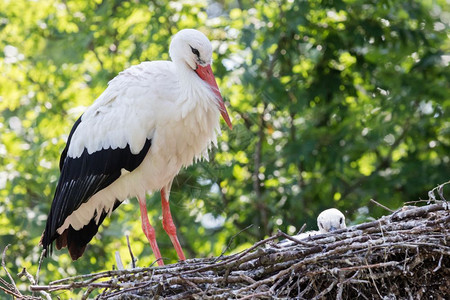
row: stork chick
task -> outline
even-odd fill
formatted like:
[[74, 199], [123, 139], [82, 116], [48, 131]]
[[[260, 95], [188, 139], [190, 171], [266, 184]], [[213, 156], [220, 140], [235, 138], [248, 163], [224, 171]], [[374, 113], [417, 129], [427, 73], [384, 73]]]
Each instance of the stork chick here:
[[[317, 218], [317, 224], [320, 231], [310, 231], [291, 236], [297, 240], [301, 240], [314, 235], [323, 234], [334, 231], [340, 229], [346, 228], [345, 220], [345, 216], [338, 209], [333, 208], [322, 211]], [[293, 241], [286, 239], [281, 241], [276, 245], [283, 247], [295, 245]]]

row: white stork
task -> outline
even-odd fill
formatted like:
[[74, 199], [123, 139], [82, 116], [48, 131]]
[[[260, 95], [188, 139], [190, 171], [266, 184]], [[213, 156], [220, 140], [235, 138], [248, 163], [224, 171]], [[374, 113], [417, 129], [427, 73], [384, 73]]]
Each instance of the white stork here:
[[172, 242], [181, 261], [186, 259], [177, 237], [169, 206], [169, 197], [172, 181], [182, 167], [191, 165], [193, 161], [203, 157], [207, 159], [207, 152], [212, 144], [216, 145], [216, 134], [220, 133], [219, 118], [220, 113], [231, 130], [232, 125], [211, 68], [212, 56], [212, 45], [203, 33], [192, 29], [183, 29], [173, 37], [169, 51], [172, 61], [159, 61], [145, 62], [127, 69], [110, 81], [106, 89], [75, 123], [69, 135], [66, 147], [62, 153], [59, 164], [61, 173], [41, 241], [43, 248], [52, 250], [52, 244], [56, 239], [56, 249], [67, 247], [72, 259], [76, 260], [84, 253], [86, 246], [97, 232], [100, 225], [125, 199], [136, 196], [139, 200], [142, 228], [160, 265], [164, 265], [155, 238], [155, 230], [149, 223], [146, 204], [146, 193], [150, 191], [160, 191], [162, 204], [163, 226]]
[[346, 228], [345, 216], [344, 216], [342, 212], [335, 208], [332, 208], [325, 210], [320, 213], [317, 219], [317, 224], [319, 229], [319, 233], [323, 234], [324, 233], [330, 232], [341, 229]]
[[[317, 225], [320, 231], [310, 231], [302, 233], [292, 236], [294, 238], [298, 240], [304, 239], [308, 237], [320, 234], [324, 234], [330, 232], [341, 229], [346, 228], [345, 217], [342, 212], [335, 208], [333, 208], [322, 211], [317, 218]], [[283, 247], [295, 245], [293, 241], [286, 239], [281, 241], [276, 245]]]

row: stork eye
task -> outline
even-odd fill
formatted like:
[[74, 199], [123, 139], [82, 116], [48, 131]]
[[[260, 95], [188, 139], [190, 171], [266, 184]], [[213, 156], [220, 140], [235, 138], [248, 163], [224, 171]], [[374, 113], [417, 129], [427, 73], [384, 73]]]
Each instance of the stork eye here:
[[339, 223], [340, 224], [342, 224], [343, 220], [343, 218], [340, 218]]
[[325, 227], [323, 225], [320, 221], [320, 225], [323, 229]]
[[192, 53], [195, 54], [199, 59], [200, 55], [199, 51], [191, 46], [190, 45]]

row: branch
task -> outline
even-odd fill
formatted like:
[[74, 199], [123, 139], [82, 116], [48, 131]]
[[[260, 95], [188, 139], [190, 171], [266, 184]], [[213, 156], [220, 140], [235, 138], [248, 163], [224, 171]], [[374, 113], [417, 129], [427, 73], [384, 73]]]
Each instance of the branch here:
[[17, 288], [17, 287], [14, 280], [9, 272], [6, 267], [5, 259], [6, 255], [6, 252], [10, 245], [9, 243], [8, 245], [6, 245], [2, 254], [2, 266], [7, 275], [10, 280], [10, 284], [5, 281], [2, 279], [0, 282], [5, 285], [8, 289], [9, 290], [2, 288], [5, 292], [19, 298], [22, 298], [23, 296]]

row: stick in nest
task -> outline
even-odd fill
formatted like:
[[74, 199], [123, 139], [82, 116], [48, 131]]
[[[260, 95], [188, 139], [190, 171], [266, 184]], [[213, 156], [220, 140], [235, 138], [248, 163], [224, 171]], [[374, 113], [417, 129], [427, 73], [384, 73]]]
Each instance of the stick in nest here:
[[129, 251], [132, 263], [132, 267], [133, 269], [136, 268], [136, 264], [135, 264], [137, 260], [134, 256], [132, 251], [129, 239], [129, 237], [127, 234], [126, 236], [128, 249]]
[[23, 296], [17, 288], [17, 287], [14, 280], [9, 272], [6, 267], [5, 259], [6, 255], [6, 252], [10, 245], [9, 243], [8, 245], [6, 245], [2, 254], [2, 266], [7, 275], [10, 280], [10, 284], [5, 281], [2, 278], [1, 282], [9, 289], [5, 289], [2, 287], [0, 287], [3, 290], [7, 293], [12, 295], [21, 299], [23, 298]]
[[278, 230], [278, 234], [289, 240], [290, 240], [296, 243], [297, 244], [309, 246], [313, 245], [312, 244], [295, 238], [285, 233], [280, 230]]
[[[443, 187], [448, 184], [450, 184], [450, 181], [448, 181], [446, 182], [441, 184], [434, 188], [428, 192], [429, 200], [430, 201], [439, 201], [437, 200], [447, 201], [444, 196], [443, 191]], [[441, 199], [436, 199], [435, 192], [437, 192]]]
[[379, 206], [383, 208], [391, 213], [394, 213], [394, 210], [391, 209], [378, 202], [373, 199], [370, 199], [370, 201], [378, 206]]
[[242, 233], [243, 232], [247, 230], [253, 226], [253, 224], [250, 224], [250, 225], [241, 230], [237, 233], [232, 236], [229, 241], [227, 245], [219, 256], [214, 261], [214, 263], [221, 259], [226, 251], [230, 248], [231, 244], [235, 237]]

